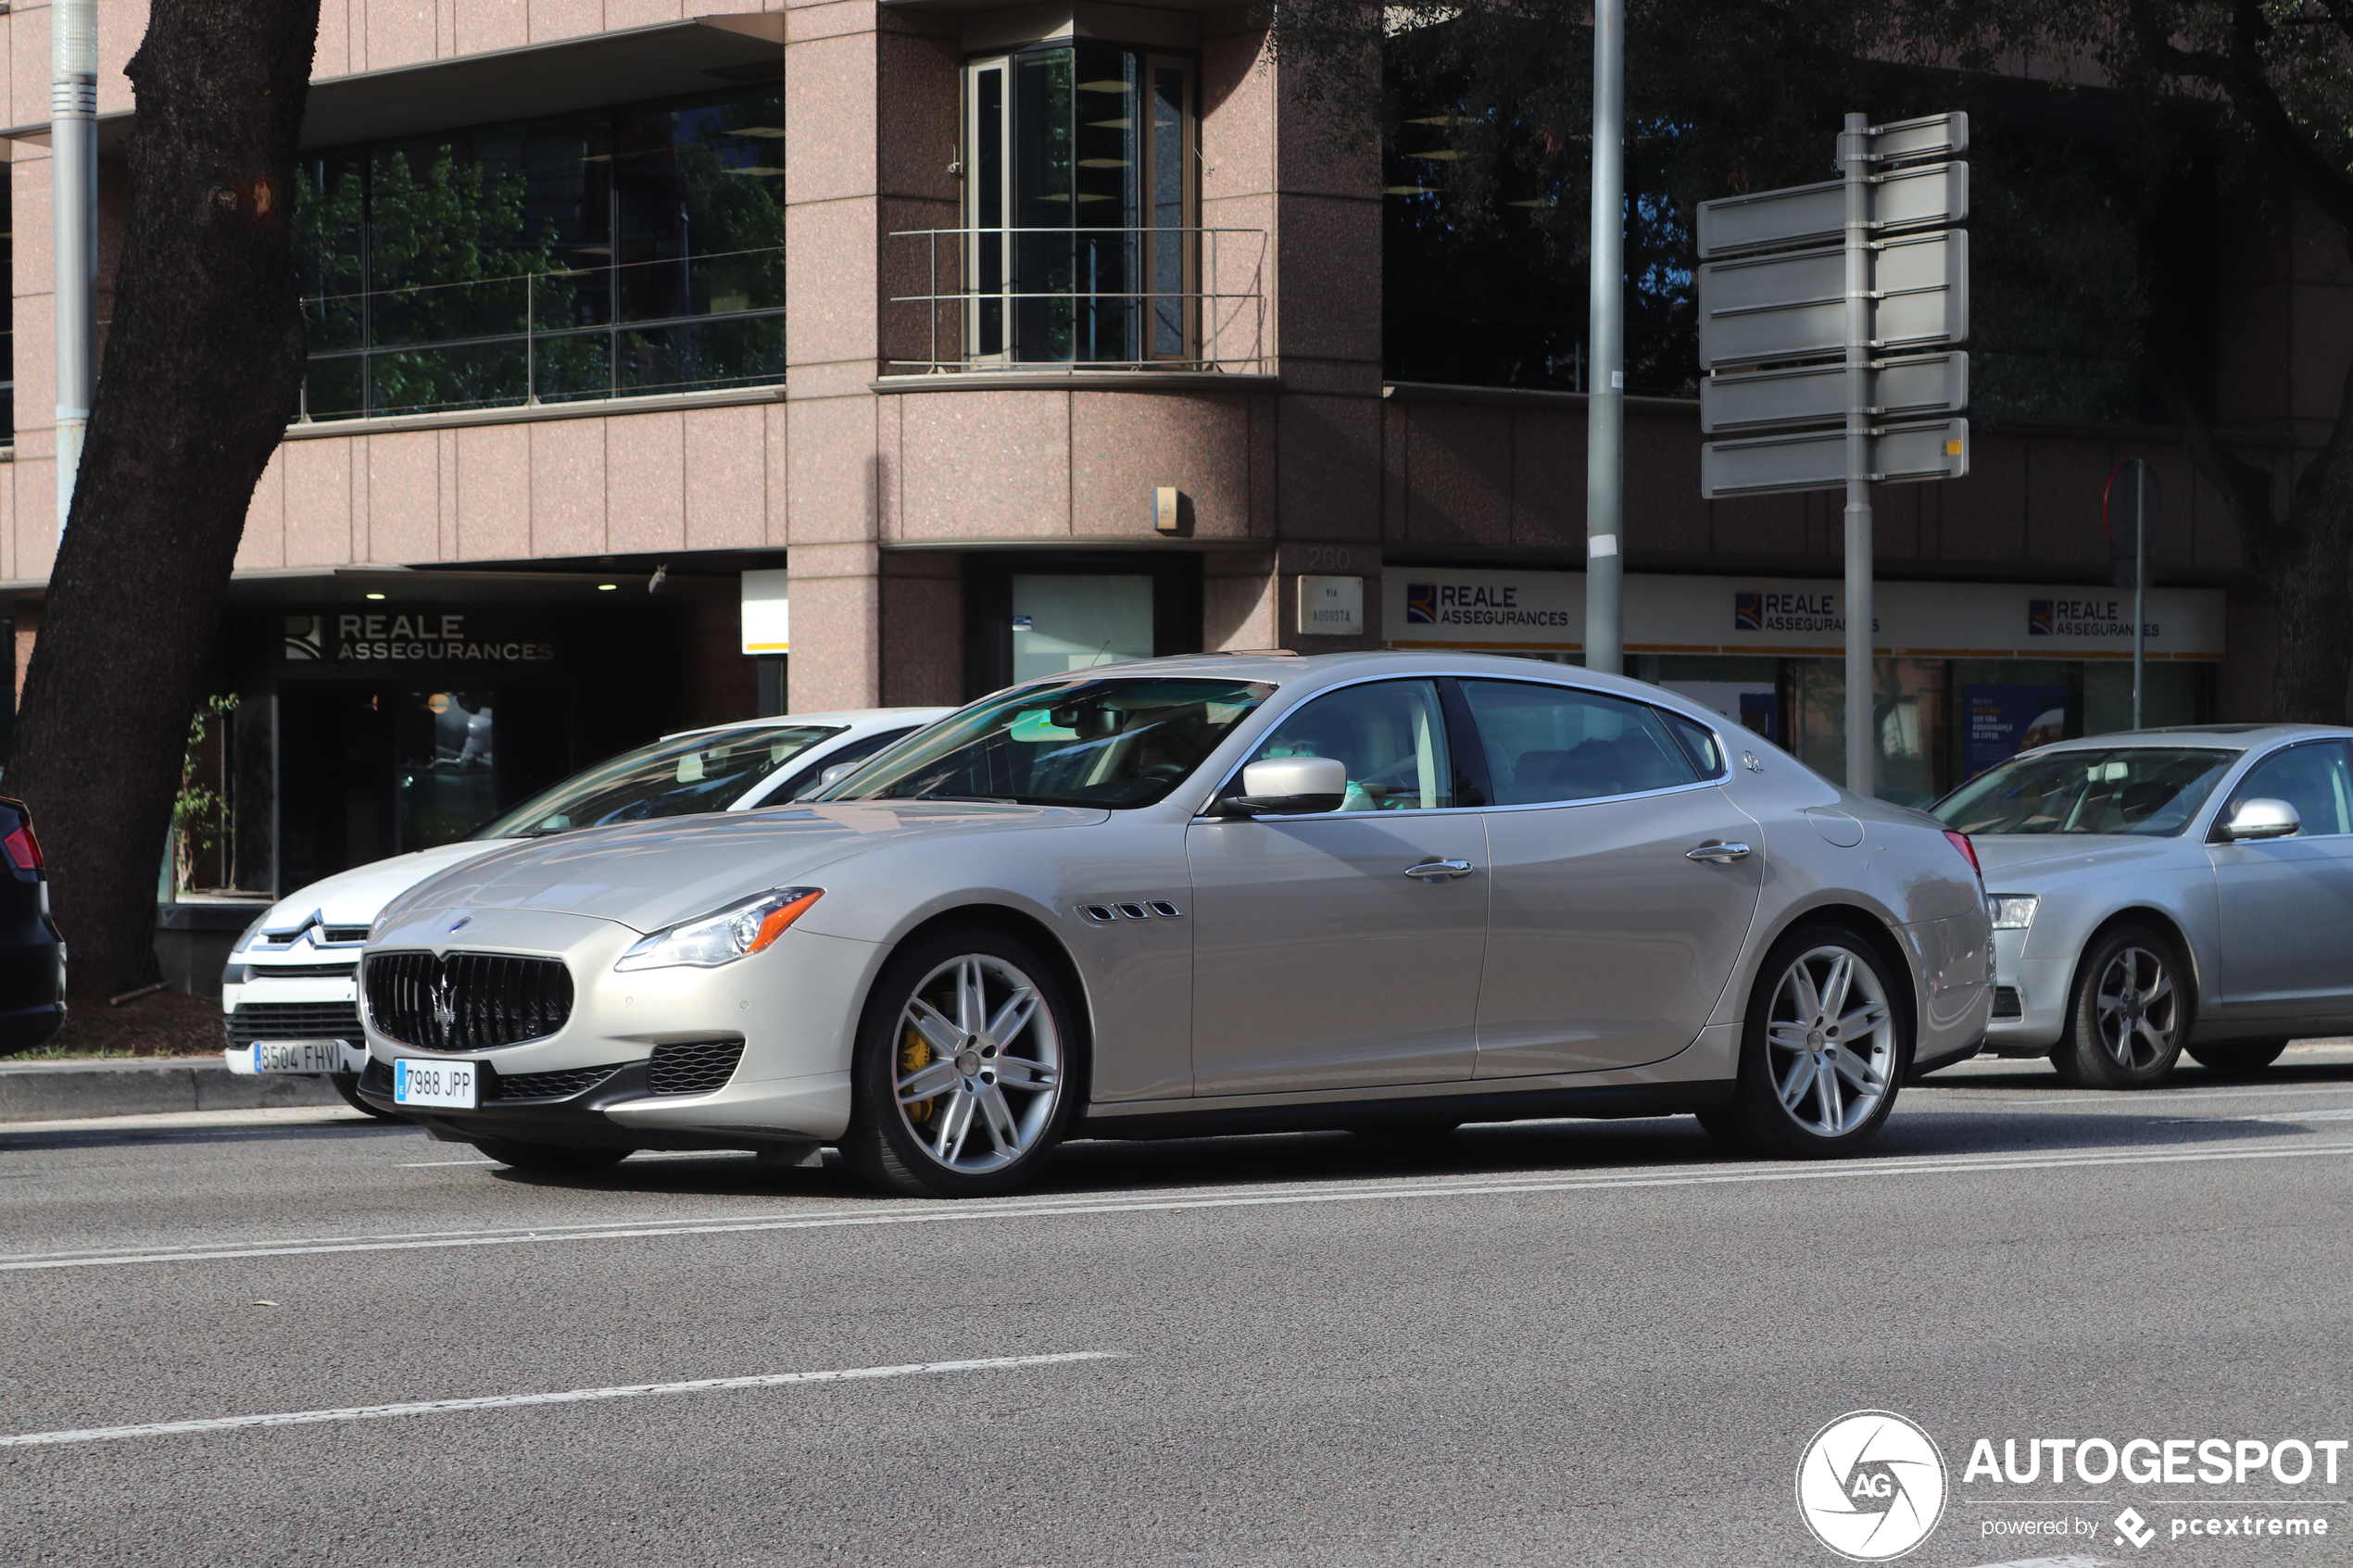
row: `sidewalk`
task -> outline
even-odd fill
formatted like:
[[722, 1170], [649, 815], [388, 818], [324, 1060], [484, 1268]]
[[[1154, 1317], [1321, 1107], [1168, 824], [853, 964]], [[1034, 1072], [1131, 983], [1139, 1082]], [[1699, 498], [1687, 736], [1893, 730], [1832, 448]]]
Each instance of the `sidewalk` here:
[[345, 1106], [330, 1082], [322, 1077], [233, 1075], [219, 1057], [18, 1060], [0, 1059], [0, 1125], [25, 1122], [313, 1106]]

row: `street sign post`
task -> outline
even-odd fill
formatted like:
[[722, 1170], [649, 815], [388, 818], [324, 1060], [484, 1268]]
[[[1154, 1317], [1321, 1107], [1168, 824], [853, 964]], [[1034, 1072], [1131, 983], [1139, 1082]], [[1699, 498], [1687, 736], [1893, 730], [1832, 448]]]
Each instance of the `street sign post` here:
[[1873, 693], [1871, 484], [1962, 477], [1969, 470], [1968, 355], [1939, 350], [1968, 339], [1969, 257], [1967, 232], [1950, 226], [1969, 217], [1968, 117], [1958, 112], [1873, 126], [1864, 115], [1847, 115], [1837, 143], [1841, 180], [1703, 202], [1697, 222], [1703, 432], [1736, 435], [1704, 446], [1702, 495], [1715, 498], [1844, 486], [1846, 731], [1847, 787], [1870, 796], [1877, 753]]

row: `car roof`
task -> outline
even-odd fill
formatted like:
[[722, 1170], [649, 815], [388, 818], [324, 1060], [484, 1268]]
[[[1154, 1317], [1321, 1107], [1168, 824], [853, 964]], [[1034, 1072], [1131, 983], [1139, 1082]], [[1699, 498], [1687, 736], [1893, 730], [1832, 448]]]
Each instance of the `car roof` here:
[[2353, 738], [2353, 727], [2302, 723], [2222, 723], [2217, 724], [2159, 727], [2076, 737], [2035, 748], [2037, 753], [2079, 749], [2103, 749], [2142, 746], [2208, 746], [2246, 751], [2282, 741], [2309, 738]]
[[1270, 649], [1173, 656], [1071, 671], [1072, 678], [1218, 678], [1261, 682], [1279, 686], [1341, 684], [1351, 680], [1412, 672], [1560, 682], [1639, 698], [1650, 703], [1689, 706], [1672, 691], [1626, 677], [1606, 674], [1581, 667], [1515, 656], [1419, 649], [1379, 649], [1310, 655]]
[[927, 723], [957, 710], [950, 707], [895, 707], [778, 715], [754, 720], [741, 720], [664, 734], [660, 739], [668, 740], [724, 732], [771, 729], [807, 724], [832, 724], [854, 728], [896, 722]]

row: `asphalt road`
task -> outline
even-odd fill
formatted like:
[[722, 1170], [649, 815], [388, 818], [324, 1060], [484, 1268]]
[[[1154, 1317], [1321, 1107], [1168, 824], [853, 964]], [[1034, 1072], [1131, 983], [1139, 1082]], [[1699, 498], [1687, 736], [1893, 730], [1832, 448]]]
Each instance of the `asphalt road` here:
[[[1870, 1158], [1827, 1167], [1727, 1160], [1686, 1120], [1479, 1126], [1439, 1141], [1376, 1143], [1341, 1135], [1072, 1146], [1037, 1194], [971, 1206], [871, 1198], [839, 1169], [766, 1169], [743, 1157], [639, 1157], [590, 1183], [526, 1180], [414, 1132], [319, 1112], [261, 1112], [0, 1132], [0, 1539], [5, 1564], [950, 1564], [1832, 1563], [1800, 1520], [1794, 1476], [1816, 1431], [1858, 1408], [1899, 1412], [1934, 1438], [1948, 1476], [1941, 1523], [1907, 1562], [2342, 1562], [2353, 1558], [2353, 1449], [2295, 1486], [2264, 1470], [2220, 1484], [1987, 1480], [1971, 1450], [2040, 1439], [2325, 1441], [2353, 1435], [2353, 1045], [2300, 1046], [2259, 1084], [2227, 1084], [2188, 1066], [2165, 1092], [2071, 1093], [2040, 1064], [1973, 1063], [1907, 1091]], [[2174, 1521], [2327, 1519], [2327, 1537], [2172, 1537]], [[2138, 1548], [2112, 1522], [2128, 1505], [2157, 1532]], [[332, 1418], [240, 1425], [237, 1418], [322, 1411]]]

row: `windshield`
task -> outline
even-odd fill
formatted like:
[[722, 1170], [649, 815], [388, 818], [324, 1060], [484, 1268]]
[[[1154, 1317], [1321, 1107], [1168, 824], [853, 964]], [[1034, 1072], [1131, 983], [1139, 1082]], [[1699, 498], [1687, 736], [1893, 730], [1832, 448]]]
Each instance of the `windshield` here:
[[560, 783], [475, 830], [469, 837], [479, 839], [547, 835], [580, 828], [726, 809], [762, 779], [824, 740], [843, 733], [844, 726], [784, 725], [743, 728], [666, 739], [619, 756]]
[[1192, 772], [1239, 721], [1272, 694], [1273, 686], [1258, 683], [1194, 679], [1103, 679], [1020, 689], [979, 703], [818, 795], [817, 799], [988, 799], [1038, 805], [1131, 808], [1158, 802]]
[[2136, 746], [2104, 749], [2079, 749], [2020, 756], [1959, 787], [1931, 809], [1951, 829], [1970, 834], [2053, 834], [2172, 835], [2181, 832], [2239, 754], [2217, 749]]

